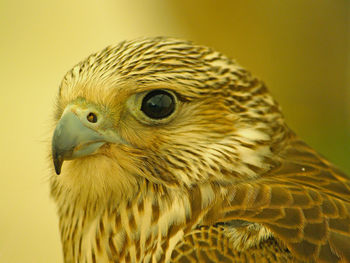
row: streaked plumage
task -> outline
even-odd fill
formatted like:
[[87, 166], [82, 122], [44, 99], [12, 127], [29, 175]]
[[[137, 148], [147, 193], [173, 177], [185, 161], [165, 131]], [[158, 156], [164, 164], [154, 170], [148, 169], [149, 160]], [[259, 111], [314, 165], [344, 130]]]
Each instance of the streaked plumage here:
[[[55, 117], [56, 129], [53, 138], [53, 157], [57, 173], [51, 177], [51, 193], [57, 204], [65, 262], [350, 262], [350, 181], [345, 175], [298, 138], [286, 124], [280, 110], [263, 83], [233, 61], [211, 49], [180, 40], [164, 38], [147, 38], [142, 40], [126, 41], [90, 56], [67, 73], [60, 86]], [[170, 116], [151, 118], [142, 109], [146, 96], [153, 90], [162, 90], [162, 96], [176, 106], [168, 110]]]

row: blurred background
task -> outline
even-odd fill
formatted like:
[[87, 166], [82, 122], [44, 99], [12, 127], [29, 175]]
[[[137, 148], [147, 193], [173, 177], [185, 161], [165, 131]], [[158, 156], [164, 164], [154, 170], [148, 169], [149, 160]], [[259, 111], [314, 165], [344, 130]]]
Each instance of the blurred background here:
[[288, 123], [304, 140], [345, 171], [350, 174], [350, 0], [328, 0], [308, 1], [304, 0], [282, 1], [269, 0], [261, 1], [168, 0], [129, 1], [115, 0], [54, 0], [50, 1], [42, 0], [20, 1], [0, 0], [0, 84], [0, 209], [0, 262], [62, 262], [61, 250], [55, 206], [49, 196], [47, 155], [50, 138], [50, 120], [55, 97], [61, 78], [72, 66], [91, 53], [122, 40], [145, 36], [165, 35], [192, 40], [200, 44], [210, 46], [232, 57], [266, 82], [271, 91], [282, 106]]

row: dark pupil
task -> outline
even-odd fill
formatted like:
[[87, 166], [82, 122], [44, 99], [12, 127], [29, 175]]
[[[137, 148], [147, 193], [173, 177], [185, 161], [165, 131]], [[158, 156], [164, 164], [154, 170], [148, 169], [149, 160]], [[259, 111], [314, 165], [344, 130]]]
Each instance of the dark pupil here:
[[161, 119], [167, 117], [174, 111], [175, 107], [174, 99], [172, 95], [169, 93], [165, 91], [159, 90], [154, 90], [146, 95], [143, 99], [141, 109], [148, 117], [155, 119]]

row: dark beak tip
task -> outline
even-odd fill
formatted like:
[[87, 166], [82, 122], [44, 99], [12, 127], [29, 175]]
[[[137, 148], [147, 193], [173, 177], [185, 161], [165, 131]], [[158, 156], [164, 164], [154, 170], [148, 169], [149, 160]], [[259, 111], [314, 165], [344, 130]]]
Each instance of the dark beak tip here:
[[57, 166], [55, 166], [55, 171], [57, 175], [60, 175], [61, 171], [61, 168]]
[[61, 168], [63, 163], [63, 159], [62, 156], [58, 155], [57, 157], [57, 155], [53, 155], [53, 161], [55, 169], [56, 174], [59, 175], [61, 172]]

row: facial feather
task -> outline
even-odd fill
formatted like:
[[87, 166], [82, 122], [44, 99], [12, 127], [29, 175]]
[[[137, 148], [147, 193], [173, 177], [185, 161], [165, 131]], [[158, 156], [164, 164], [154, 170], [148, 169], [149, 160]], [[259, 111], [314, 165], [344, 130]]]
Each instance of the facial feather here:
[[[121, 260], [136, 262], [141, 258], [151, 261], [170, 260], [171, 252], [186, 232], [204, 222], [205, 213], [221, 198], [225, 198], [228, 194], [223, 186], [257, 178], [273, 166], [271, 160], [276, 153], [270, 146], [281, 142], [281, 135], [287, 129], [278, 106], [269, 94], [263, 83], [233, 61], [210, 49], [187, 42], [168, 38], [151, 38], [124, 42], [118, 45], [109, 47], [88, 57], [65, 75], [59, 90], [55, 123], [59, 122], [67, 106], [93, 108], [103, 115], [105, 124], [97, 129], [89, 123], [94, 131], [108, 137], [118, 138], [118, 144], [108, 141], [96, 151], [89, 155], [64, 161], [61, 176], [53, 176], [51, 180], [52, 195], [59, 206], [62, 241], [68, 246], [82, 242], [82, 249], [90, 252], [85, 261], [95, 258], [112, 260], [114, 255], [119, 255]], [[146, 116], [143, 120], [133, 111], [141, 109], [136, 96], [160, 89], [175, 95], [177, 105], [173, 118], [148, 122]], [[74, 224], [79, 209], [87, 213], [81, 227], [85, 232], [78, 237], [73, 237], [62, 230]], [[271, 236], [267, 230], [257, 225], [250, 230], [256, 233], [253, 240], [262, 240]], [[254, 235], [242, 234], [236, 229], [227, 234], [244, 242]], [[65, 257], [67, 262], [80, 257], [77, 253], [66, 248]], [[198, 193], [200, 206], [193, 205], [194, 188]], [[77, 206], [71, 216], [66, 216], [66, 211], [71, 210], [72, 202]], [[97, 234], [92, 230], [100, 228], [101, 223], [106, 234]], [[98, 251], [98, 244], [104, 244], [107, 248], [104, 254]]]

